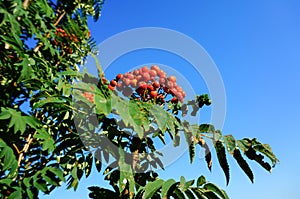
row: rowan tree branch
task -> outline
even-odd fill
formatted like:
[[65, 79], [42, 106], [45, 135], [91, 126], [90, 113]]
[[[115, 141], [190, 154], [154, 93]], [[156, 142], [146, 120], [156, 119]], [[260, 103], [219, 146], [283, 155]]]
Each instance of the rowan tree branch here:
[[[55, 23], [54, 22], [54, 26], [57, 26], [65, 15], [66, 13], [67, 12], [63, 11], [62, 12]], [[42, 46], [44, 44], [40, 43], [33, 49], [35, 50], [33, 50], [36, 54]], [[50, 35], [50, 33], [47, 33], [46, 36], [47, 39]]]
[[32, 0], [25, 0], [22, 4], [25, 10], [27, 9], [31, 1]]

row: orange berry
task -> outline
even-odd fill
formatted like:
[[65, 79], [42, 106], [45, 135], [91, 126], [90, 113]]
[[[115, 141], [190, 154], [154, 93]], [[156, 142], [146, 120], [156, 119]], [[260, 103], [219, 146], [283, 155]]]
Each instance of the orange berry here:
[[150, 93], [150, 97], [155, 98], [156, 98], [158, 94], [157, 91], [151, 91]]
[[108, 89], [113, 90], [116, 88], [114, 87], [109, 84], [108, 87]]
[[111, 80], [110, 83], [111, 86], [114, 87], [118, 84], [117, 83], [115, 80]]

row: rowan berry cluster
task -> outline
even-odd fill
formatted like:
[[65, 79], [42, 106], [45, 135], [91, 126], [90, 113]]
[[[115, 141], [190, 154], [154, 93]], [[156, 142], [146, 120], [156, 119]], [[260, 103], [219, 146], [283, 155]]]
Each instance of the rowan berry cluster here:
[[145, 66], [139, 69], [134, 70], [134, 71], [123, 74], [118, 74], [115, 79], [111, 80], [108, 86], [109, 90], [116, 90], [121, 92], [124, 96], [128, 97], [130, 96], [134, 98], [142, 101], [146, 101], [155, 100], [155, 102], [160, 104], [164, 103], [169, 98], [172, 103], [178, 103], [178, 101], [183, 102], [184, 98], [185, 98], [186, 94], [180, 86], [176, 82], [176, 76], [169, 76], [161, 69], [156, 65], [150, 67]]
[[[56, 38], [51, 42], [56, 46], [59, 46], [60, 48], [65, 50], [68, 54], [72, 54], [73, 52], [72, 48], [70, 48], [70, 44], [68, 43], [71, 41], [75, 41], [73, 42], [78, 43], [79, 41], [78, 37], [73, 33], [68, 33], [64, 30], [61, 28], [57, 28], [55, 34], [56, 34]], [[90, 37], [90, 32], [88, 32], [88, 37]]]
[[[85, 91], [83, 93], [83, 97], [84, 97], [92, 103], [94, 103], [94, 93], [89, 92]], [[94, 89], [92, 86], [91, 89], [92, 90], [94, 91]]]

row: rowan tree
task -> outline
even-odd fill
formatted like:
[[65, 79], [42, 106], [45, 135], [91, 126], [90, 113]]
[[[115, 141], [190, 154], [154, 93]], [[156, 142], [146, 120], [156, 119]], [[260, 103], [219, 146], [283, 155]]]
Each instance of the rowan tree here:
[[[0, 2], [0, 96], [0, 198], [37, 198], [40, 192], [49, 193], [66, 181], [68, 188], [76, 189], [83, 174], [88, 178], [93, 168], [102, 173], [113, 189], [90, 186], [90, 198], [228, 198], [227, 194], [215, 184], [206, 181], [205, 177], [200, 175], [188, 181], [182, 176], [178, 182], [173, 179], [161, 179], [153, 168], [164, 168], [160, 152], [155, 146], [158, 141], [165, 144], [165, 137], [169, 135], [175, 146], [179, 146], [181, 140], [186, 141], [189, 147], [190, 163], [194, 160], [197, 144], [204, 150], [208, 169], [212, 166], [212, 150], [215, 150], [219, 164], [224, 172], [227, 184], [230, 177], [226, 154], [230, 154], [253, 183], [254, 176], [245, 158], [255, 161], [268, 171], [276, 164], [277, 160], [269, 145], [260, 143], [257, 139], [246, 138], [236, 141], [232, 135], [224, 135], [211, 124], [192, 124], [185, 119], [185, 115], [195, 115], [204, 106], [209, 106], [211, 102], [207, 94], [195, 96], [194, 100], [185, 100], [185, 91], [177, 84], [175, 76], [169, 76], [156, 65], [142, 68], [123, 74], [116, 74], [115, 79], [108, 81], [97, 60], [98, 77], [79, 70], [89, 55], [93, 56], [97, 54], [95, 42], [91, 36], [87, 23], [88, 18], [98, 19], [104, 2], [100, 0], [80, 0], [75, 1], [63, 0], [52, 1], [48, 0], [8, 0]], [[103, 168], [102, 163], [110, 164]], [[207, 144], [210, 140], [212, 147]]]

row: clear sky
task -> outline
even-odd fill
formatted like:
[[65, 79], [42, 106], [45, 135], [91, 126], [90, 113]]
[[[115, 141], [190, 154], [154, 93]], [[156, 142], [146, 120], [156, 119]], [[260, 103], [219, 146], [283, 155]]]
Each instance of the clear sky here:
[[[208, 172], [203, 160], [196, 158], [194, 165], [189, 165], [188, 156], [184, 156], [160, 173], [162, 177], [179, 179], [182, 174], [188, 179], [195, 178], [203, 174], [210, 180], [224, 188], [232, 199], [281, 199], [285, 198], [294, 199], [300, 199], [299, 145], [300, 135], [298, 128], [300, 109], [299, 103], [300, 93], [300, 67], [300, 2], [296, 0], [213, 1], [195, 0], [186, 1], [156, 0], [149, 1], [133, 0], [124, 1], [107, 0], [103, 7], [102, 15], [98, 23], [91, 23], [92, 34], [98, 43], [120, 32], [134, 28], [149, 27], [161, 27], [175, 30], [189, 36], [201, 44], [216, 64], [223, 79], [226, 92], [226, 118], [223, 130], [223, 134], [232, 134], [238, 139], [245, 137], [257, 137], [260, 141], [270, 144], [280, 160], [280, 164], [269, 174], [254, 162], [249, 162], [255, 176], [255, 184], [251, 183], [232, 158], [228, 157], [231, 168], [231, 181], [226, 188], [224, 176], [216, 160], [211, 173]], [[158, 56], [152, 57], [147, 56], [145, 52], [137, 52], [120, 58], [108, 69], [108, 76], [112, 77], [119, 72], [125, 72], [128, 68], [147, 63], [161, 63], [174, 67], [180, 71], [186, 71], [180, 67], [188, 67], [185, 62], [164, 52], [152, 52]], [[75, 193], [71, 190], [65, 191], [65, 185], [56, 190], [49, 196], [41, 196], [41, 198], [88, 198], [86, 187], [93, 185], [107, 185], [102, 181], [103, 175], [94, 173], [88, 180], [83, 180]], [[207, 89], [202, 79], [191, 74], [187, 74], [189, 81], [195, 89], [197, 93], [206, 93]]]

